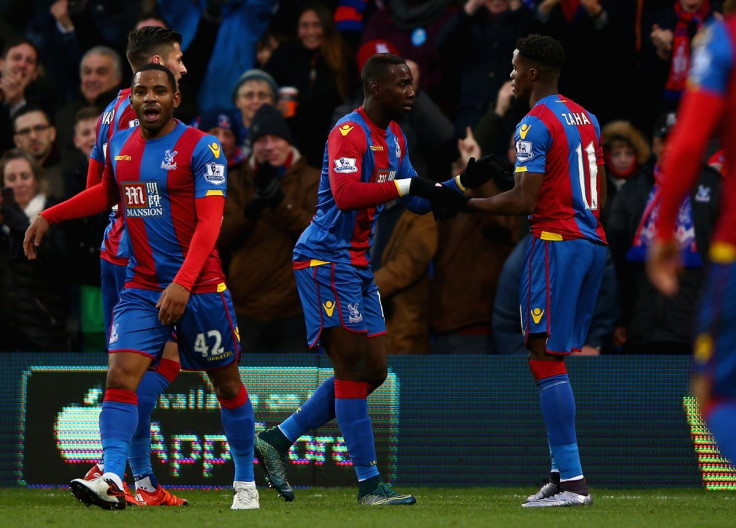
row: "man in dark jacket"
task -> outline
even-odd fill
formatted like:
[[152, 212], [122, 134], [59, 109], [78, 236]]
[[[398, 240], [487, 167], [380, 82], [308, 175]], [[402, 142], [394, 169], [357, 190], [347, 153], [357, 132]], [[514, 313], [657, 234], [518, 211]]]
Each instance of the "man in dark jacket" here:
[[[691, 354], [692, 348], [694, 311], [705, 277], [704, 266], [717, 213], [721, 182], [720, 174], [703, 162], [699, 180], [692, 193], [682, 201], [678, 222], [678, 237], [683, 247], [683, 268], [678, 294], [671, 297], [661, 294], [646, 276], [644, 262], [653, 231], [659, 207], [657, 192], [659, 185], [660, 161], [653, 165], [649, 165], [622, 186], [611, 205], [607, 235], [616, 266], [620, 292], [621, 318], [614, 333], [614, 344], [623, 346], [624, 352], [648, 354]], [[674, 112], [659, 116], [655, 125], [652, 148], [658, 159], [662, 159], [665, 138], [674, 124]]]

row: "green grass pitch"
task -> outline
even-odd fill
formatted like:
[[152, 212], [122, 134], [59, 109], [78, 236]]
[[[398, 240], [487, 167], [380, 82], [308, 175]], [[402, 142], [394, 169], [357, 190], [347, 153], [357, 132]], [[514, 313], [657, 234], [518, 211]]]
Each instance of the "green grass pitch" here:
[[626, 489], [591, 489], [595, 504], [590, 507], [535, 509], [522, 508], [521, 504], [534, 488], [496, 487], [473, 488], [399, 487], [398, 491], [415, 494], [418, 503], [413, 506], [373, 508], [359, 506], [356, 501], [356, 490], [351, 488], [317, 488], [297, 489], [295, 502], [287, 503], [278, 498], [273, 490], [260, 488], [261, 509], [253, 511], [231, 511], [232, 490], [177, 490], [176, 494], [189, 499], [189, 507], [128, 508], [123, 511], [105, 511], [95, 507], [86, 508], [64, 488], [0, 488], [0, 525], [7, 527], [86, 528], [109, 528], [139, 526], [167, 528], [244, 528], [349, 528], [460, 527], [517, 527], [574, 526], [582, 528], [623, 528], [730, 527], [736, 525], [736, 492], [686, 488]]

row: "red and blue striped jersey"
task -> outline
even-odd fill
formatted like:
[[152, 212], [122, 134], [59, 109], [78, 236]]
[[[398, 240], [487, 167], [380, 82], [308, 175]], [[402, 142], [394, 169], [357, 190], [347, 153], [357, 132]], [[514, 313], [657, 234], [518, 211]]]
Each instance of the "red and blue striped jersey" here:
[[[96, 141], [90, 156], [93, 164], [97, 162], [96, 168], [99, 172], [98, 181], [102, 179], [108, 145], [114, 133], [120, 129], [133, 128], [138, 126], [138, 120], [128, 98], [132, 89], [127, 88], [120, 91], [115, 99], [108, 104], [99, 119], [97, 125]], [[129, 254], [127, 239], [123, 220], [116, 207], [110, 214], [110, 222], [106, 228], [101, 247], [101, 258], [118, 265], [127, 265]]]
[[599, 188], [606, 183], [598, 178], [598, 167], [604, 164], [600, 142], [600, 128], [596, 117], [579, 105], [559, 94], [542, 97], [516, 127], [515, 140], [517, 157], [515, 172], [543, 173], [543, 179], [535, 209], [529, 217], [531, 233], [536, 237], [548, 240], [585, 239], [606, 244], [606, 237], [599, 219]]
[[717, 136], [724, 151], [722, 201], [719, 216], [712, 238], [711, 255], [717, 246], [723, 249], [716, 258], [720, 261], [736, 261], [736, 210], [729, 201], [736, 193], [736, 151], [733, 147], [736, 137], [736, 14], [729, 14], [721, 20], [715, 20], [696, 36], [687, 89], [679, 106], [676, 125], [668, 138], [662, 169], [664, 182], [662, 186], [662, 203], [657, 223], [658, 237], [668, 239], [673, 237], [678, 211], [683, 197], [695, 184], [699, 176], [709, 141], [713, 136]]
[[[372, 242], [376, 219], [383, 208], [383, 203], [397, 196], [396, 186], [386, 186], [394, 195], [386, 197], [379, 205], [349, 209], [339, 208], [335, 198], [335, 186], [348, 181], [370, 184], [392, 182], [396, 179], [416, 177], [416, 172], [409, 160], [406, 138], [398, 124], [392, 121], [386, 130], [373, 124], [361, 107], [340, 119], [329, 134], [323, 160], [323, 165], [318, 194], [317, 212], [311, 223], [300, 237], [294, 249], [293, 257], [294, 263], [307, 263], [311, 260], [346, 263], [361, 267], [367, 267], [370, 261], [369, 252]], [[406, 195], [402, 199], [413, 212], [423, 213], [429, 211], [429, 201]], [[353, 192], [359, 192], [360, 185], [356, 185]]]
[[[195, 200], [209, 196], [225, 196], [227, 172], [225, 158], [218, 141], [215, 137], [178, 122], [173, 131], [159, 138], [146, 141], [136, 128], [120, 130], [113, 135], [108, 145], [103, 185], [116, 187], [119, 192], [121, 209], [129, 235], [128, 239], [131, 251], [125, 287], [162, 290], [174, 280], [190, 250], [193, 235], [198, 222]], [[215, 291], [225, 280], [217, 250], [213, 248], [192, 287], [192, 293]]]

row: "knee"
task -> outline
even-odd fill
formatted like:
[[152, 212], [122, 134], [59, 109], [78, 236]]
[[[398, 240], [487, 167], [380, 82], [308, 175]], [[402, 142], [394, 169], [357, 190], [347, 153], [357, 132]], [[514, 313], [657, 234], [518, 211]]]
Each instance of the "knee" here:
[[131, 373], [120, 367], [112, 366], [108, 368], [106, 380], [106, 389], [124, 389], [132, 391], [136, 390], [139, 379], [135, 379]]
[[213, 386], [216, 396], [220, 400], [231, 400], [237, 397], [240, 391], [242, 384], [241, 380], [234, 380], [231, 379], [219, 382], [218, 384]]
[[372, 392], [383, 384], [387, 377], [387, 367], [383, 366], [382, 368], [377, 368], [372, 370], [369, 374], [365, 380], [371, 387], [369, 392]]

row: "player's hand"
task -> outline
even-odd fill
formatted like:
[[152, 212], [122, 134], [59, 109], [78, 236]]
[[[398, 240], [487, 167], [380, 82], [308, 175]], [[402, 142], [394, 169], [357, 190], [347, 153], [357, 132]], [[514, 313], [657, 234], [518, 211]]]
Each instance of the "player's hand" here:
[[438, 184], [439, 187], [435, 198], [431, 199], [433, 215], [436, 221], [442, 221], [454, 217], [459, 212], [464, 209], [469, 198], [451, 188], [441, 184]]
[[495, 160], [495, 156], [492, 154], [481, 157], [477, 160], [471, 156], [465, 170], [460, 175], [460, 182], [463, 187], [468, 188], [475, 188], [482, 185], [494, 177], [497, 172], [504, 172], [501, 166]]
[[672, 296], [676, 294], [679, 286], [678, 275], [682, 268], [679, 245], [676, 239], [672, 239], [666, 242], [655, 240], [649, 248], [646, 265], [646, 270], [649, 278], [653, 285], [662, 293], [668, 296]]
[[30, 225], [26, 231], [23, 243], [24, 255], [30, 260], [35, 260], [37, 256], [36, 248], [40, 245], [43, 238], [49, 229], [49, 223], [42, 215], [38, 215], [34, 222]]
[[159, 320], [165, 325], [170, 325], [179, 320], [184, 313], [191, 294], [186, 288], [172, 281], [162, 293], [155, 307], [159, 309]]
[[441, 220], [452, 217], [464, 207], [467, 200], [462, 194], [440, 183], [436, 183], [426, 179], [417, 177], [411, 179], [410, 186], [410, 194], [424, 198], [430, 202], [434, 216], [436, 220]]

